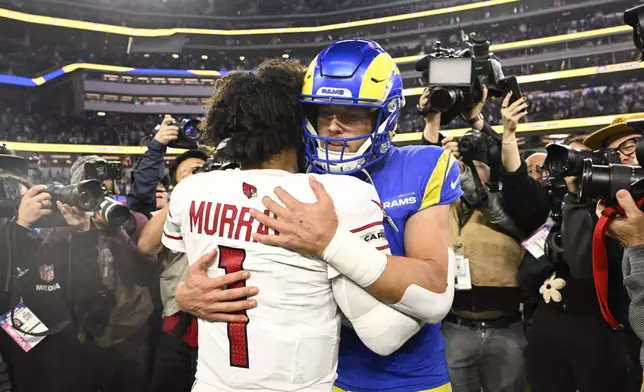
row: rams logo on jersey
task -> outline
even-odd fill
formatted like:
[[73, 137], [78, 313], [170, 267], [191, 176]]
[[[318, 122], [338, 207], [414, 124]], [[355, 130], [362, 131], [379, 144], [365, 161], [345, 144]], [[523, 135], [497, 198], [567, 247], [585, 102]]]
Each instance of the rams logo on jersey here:
[[242, 185], [242, 190], [244, 195], [249, 199], [257, 197], [257, 188], [254, 186], [244, 182]]

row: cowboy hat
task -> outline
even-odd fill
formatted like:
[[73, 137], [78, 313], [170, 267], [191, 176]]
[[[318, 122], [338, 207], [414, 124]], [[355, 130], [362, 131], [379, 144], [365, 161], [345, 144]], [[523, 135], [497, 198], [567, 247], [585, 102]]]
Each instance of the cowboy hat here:
[[619, 135], [624, 134], [641, 132], [641, 129], [636, 128], [629, 124], [630, 120], [640, 119], [633, 116], [624, 115], [622, 116], [617, 116], [610, 125], [600, 129], [594, 132], [585, 138], [583, 142], [586, 146], [593, 150], [597, 150], [606, 147], [607, 141]]

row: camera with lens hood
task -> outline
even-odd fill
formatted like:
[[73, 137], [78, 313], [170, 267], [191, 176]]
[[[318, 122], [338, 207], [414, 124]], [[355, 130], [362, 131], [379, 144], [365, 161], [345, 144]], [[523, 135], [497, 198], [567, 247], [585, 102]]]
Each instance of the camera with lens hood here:
[[546, 146], [547, 156], [543, 166], [550, 176], [555, 177], [560, 177], [571, 176], [580, 177], [582, 174], [585, 160], [589, 159], [593, 164], [600, 165], [617, 164], [621, 162], [616, 151], [606, 149], [602, 149], [595, 151], [580, 150], [574, 149], [564, 145], [553, 144], [547, 147]]
[[[180, 121], [167, 124], [170, 126], [176, 126], [178, 129], [178, 138], [168, 144], [169, 147], [174, 148], [189, 149], [189, 150], [198, 148], [199, 132], [199, 125], [201, 124], [201, 120], [197, 119], [183, 119]], [[154, 134], [160, 130], [161, 126], [157, 125], [154, 129]]]
[[429, 90], [428, 104], [421, 110], [421, 114], [425, 115], [432, 111], [441, 113], [441, 125], [445, 125], [451, 122], [458, 114], [476, 106], [483, 99], [483, 84], [488, 88], [488, 97], [503, 98], [509, 91], [513, 92], [511, 103], [521, 98], [521, 92], [516, 76], [505, 77], [499, 59], [490, 50], [490, 41], [477, 39], [472, 33], [464, 42], [467, 46], [465, 49], [457, 50], [453, 48], [444, 48], [438, 40], [431, 53], [418, 61], [415, 66], [416, 71], [422, 72], [422, 78]]
[[[51, 194], [52, 210], [52, 215], [43, 217], [34, 223], [33, 227], [38, 228], [43, 228], [63, 226], [67, 225], [66, 221], [56, 206], [57, 201], [85, 211], [99, 211], [105, 198], [105, 193], [102, 184], [96, 180], [86, 180], [77, 184], [64, 186], [60, 184], [51, 184], [42, 192]], [[12, 218], [16, 215], [20, 202], [22, 196], [20, 190], [21, 182], [19, 179], [11, 177], [0, 178], [0, 217]]]
[[[609, 163], [598, 164], [587, 158], [583, 163], [579, 196], [581, 198], [599, 199], [604, 200], [608, 206], [617, 206], [616, 192], [622, 189], [629, 191], [635, 200], [644, 198], [644, 168], [640, 166], [633, 166], [621, 164]], [[627, 124], [634, 129], [644, 132], [644, 119], [639, 119], [628, 121]], [[640, 165], [644, 162], [644, 143], [640, 141], [637, 146], [635, 154]]]

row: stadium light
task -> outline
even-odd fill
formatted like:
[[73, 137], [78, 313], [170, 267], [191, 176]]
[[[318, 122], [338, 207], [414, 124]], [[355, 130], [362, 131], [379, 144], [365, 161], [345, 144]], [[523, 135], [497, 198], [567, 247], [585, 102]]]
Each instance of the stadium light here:
[[172, 56], [174, 59], [178, 59], [179, 57], [179, 55], [177, 54], [172, 54]]
[[145, 55], [144, 53], [144, 57], [146, 58], [150, 57], [150, 55], [146, 53]]
[[106, 114], [106, 113], [102, 111], [98, 111], [100, 112], [97, 112], [97, 115], [101, 117], [105, 116]]
[[207, 60], [208, 58], [208, 56], [206, 55], [202, 55], [201, 58], [203, 60]]
[[291, 56], [287, 53], [284, 53], [282, 56], [282, 58], [287, 59]]
[[239, 56], [239, 60], [242, 61], [244, 61], [246, 59], [245, 56], [241, 55], [243, 56]]

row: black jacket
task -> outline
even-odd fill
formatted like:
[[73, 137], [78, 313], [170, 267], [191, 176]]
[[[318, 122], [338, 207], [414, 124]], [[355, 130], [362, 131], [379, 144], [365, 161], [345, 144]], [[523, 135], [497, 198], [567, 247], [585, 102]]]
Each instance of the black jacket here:
[[156, 188], [163, 177], [164, 169], [164, 158], [167, 148], [167, 146], [160, 143], [154, 139], [149, 142], [147, 151], [141, 157], [141, 158], [132, 174], [132, 184], [128, 196], [128, 207], [130, 210], [142, 213], [149, 217], [152, 212], [156, 210]]
[[548, 217], [551, 207], [551, 203], [547, 191], [541, 183], [528, 176], [526, 163], [522, 162], [518, 170], [514, 172], [508, 172], [501, 168], [501, 174], [500, 178], [502, 185], [502, 195], [505, 202], [506, 210], [524, 236], [529, 236], [545, 223]]
[[[598, 220], [595, 213], [597, 203], [579, 203], [573, 195], [569, 194], [564, 198], [563, 215], [562, 236], [564, 248], [564, 260], [570, 273], [570, 278], [577, 281], [593, 282], [592, 253], [594, 227]], [[615, 240], [611, 238], [606, 238], [607, 261], [609, 270], [608, 277], [608, 296], [609, 306], [614, 316], [622, 323], [627, 323], [627, 312], [629, 300], [624, 287], [621, 265], [623, 254], [623, 247]], [[594, 290], [594, 282], [588, 292], [588, 296], [596, 297]]]
[[[0, 226], [0, 281], [4, 285], [10, 273], [11, 285], [17, 285], [24, 304], [49, 328], [61, 325], [66, 325], [60, 332], [46, 337], [28, 352], [24, 352], [4, 331], [0, 333], [0, 348], [10, 365], [12, 377], [12, 392], [48, 391], [53, 392], [92, 392], [87, 375], [88, 371], [79, 340], [71, 303], [96, 295], [100, 284], [100, 274], [98, 266], [97, 232], [74, 233], [64, 241], [51, 241], [31, 236], [29, 231], [13, 223]], [[2, 313], [8, 312], [12, 305], [9, 293], [5, 292], [2, 299]], [[10, 248], [15, 262], [11, 272], [8, 265]], [[13, 231], [13, 243], [9, 242], [9, 231]]]

